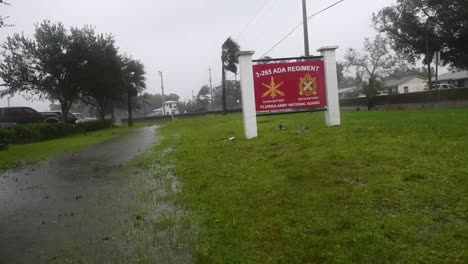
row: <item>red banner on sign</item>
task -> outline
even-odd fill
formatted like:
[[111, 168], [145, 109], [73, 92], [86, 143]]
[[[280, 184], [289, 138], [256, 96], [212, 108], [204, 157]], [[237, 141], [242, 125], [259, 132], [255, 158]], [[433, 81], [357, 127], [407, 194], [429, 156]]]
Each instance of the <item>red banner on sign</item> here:
[[324, 65], [323, 61], [304, 61], [302, 62], [281, 63], [267, 64], [258, 64], [253, 66], [256, 103], [256, 109], [258, 112], [297, 109], [304, 109], [323, 108], [327, 106], [326, 99]]

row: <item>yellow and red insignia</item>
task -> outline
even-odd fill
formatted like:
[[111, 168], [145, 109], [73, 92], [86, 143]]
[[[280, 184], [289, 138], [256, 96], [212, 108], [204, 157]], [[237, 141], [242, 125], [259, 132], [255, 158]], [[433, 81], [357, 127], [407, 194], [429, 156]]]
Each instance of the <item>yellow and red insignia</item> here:
[[310, 74], [306, 74], [304, 78], [300, 78], [299, 89], [299, 94], [302, 96], [315, 96], [317, 93], [317, 87], [316, 78], [311, 76]]
[[264, 83], [261, 84], [269, 90], [261, 95], [264, 97], [270, 96], [273, 98], [274, 98], [279, 95], [280, 96], [285, 96], [285, 93], [278, 89], [285, 83], [283, 82], [282, 82], [278, 84], [275, 81], [273, 76], [269, 85]]

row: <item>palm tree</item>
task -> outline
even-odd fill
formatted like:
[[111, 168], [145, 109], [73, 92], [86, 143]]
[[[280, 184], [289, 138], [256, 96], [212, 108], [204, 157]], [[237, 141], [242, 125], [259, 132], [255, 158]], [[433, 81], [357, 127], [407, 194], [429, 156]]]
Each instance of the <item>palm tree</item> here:
[[144, 93], [141, 97], [142, 101], [143, 111], [143, 117], [146, 118], [146, 105], [150, 106], [151, 95], [147, 93]]
[[226, 70], [227, 70], [237, 75], [238, 56], [237, 55], [240, 49], [239, 45], [233, 40], [229, 37], [222, 45], [222, 53], [221, 57], [222, 61], [222, 100], [223, 114], [225, 115], [227, 114], [226, 91]]
[[210, 88], [206, 85], [202, 87], [198, 93], [197, 97], [197, 101], [198, 109], [200, 112], [206, 112], [208, 109], [208, 105], [209, 105], [211, 100], [210, 95]]
[[122, 58], [123, 66], [122, 68], [123, 72], [123, 86], [126, 90], [127, 96], [128, 120], [128, 126], [133, 126], [132, 107], [132, 97], [137, 96], [139, 92], [140, 92], [146, 88], [145, 78], [145, 74], [144, 65], [140, 61], [136, 60], [126, 57]]

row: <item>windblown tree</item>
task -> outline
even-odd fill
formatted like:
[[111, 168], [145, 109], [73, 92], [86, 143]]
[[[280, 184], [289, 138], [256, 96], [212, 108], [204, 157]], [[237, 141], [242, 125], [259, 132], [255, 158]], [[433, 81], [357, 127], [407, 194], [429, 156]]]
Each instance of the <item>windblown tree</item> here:
[[441, 56], [444, 63], [456, 68], [464, 69], [468, 69], [468, 0], [397, 0], [396, 5], [384, 8], [373, 17], [376, 28], [381, 32], [386, 34], [392, 41], [395, 50], [403, 54], [410, 60], [419, 59], [421, 55], [424, 55], [424, 64], [427, 65], [429, 80], [431, 80], [431, 70], [430, 63], [434, 60], [434, 52], [441, 51]]
[[337, 66], [338, 86], [340, 88], [345, 88], [355, 86], [357, 85], [357, 81], [355, 77], [345, 75], [346, 67], [345, 63], [341, 62], [337, 62], [336, 64]]
[[144, 65], [139, 61], [133, 59], [129, 57], [124, 57], [121, 59], [122, 71], [122, 75], [121, 86], [125, 89], [127, 96], [126, 100], [127, 104], [128, 116], [128, 126], [133, 126], [133, 122], [132, 111], [133, 111], [132, 104], [132, 98], [137, 96], [139, 92], [143, 91], [146, 87], [145, 79], [145, 74]]
[[202, 87], [198, 93], [197, 97], [197, 101], [198, 111], [201, 112], [205, 112], [208, 110], [208, 106], [210, 105], [211, 98], [210, 100], [210, 88], [206, 85]]
[[[5, 23], [5, 19], [7, 19], [7, 17], [4, 17], [0, 15], [0, 28], [8, 26], [12, 26], [10, 25], [9, 25]], [[9, 5], [9, 3], [4, 1], [5, 0], [0, 0], [0, 5]]]
[[[2, 45], [3, 49], [1, 53], [5, 60], [0, 64], [0, 76], [3, 80], [7, 89], [1, 92], [0, 96], [4, 96], [8, 94], [21, 93], [29, 95], [36, 95], [43, 99], [47, 99], [53, 102], [59, 102], [61, 106], [62, 116], [62, 121], [65, 122], [69, 110], [73, 103], [77, 101], [80, 93], [80, 89], [78, 81], [82, 69], [86, 62], [86, 58], [82, 53], [77, 51], [77, 47], [84, 50], [88, 44], [86, 40], [87, 29], [72, 29], [71, 33], [60, 23], [54, 24], [47, 20], [36, 26], [34, 39], [30, 39], [21, 34], [17, 34], [7, 38], [6, 42]], [[85, 44], [85, 48], [80, 46]]]
[[231, 72], [237, 74], [238, 55], [237, 55], [240, 50], [239, 45], [230, 37], [222, 44], [222, 53], [221, 57], [222, 63], [222, 102], [223, 114], [225, 115], [227, 114], [226, 91], [226, 70]]
[[112, 110], [110, 106], [113, 101], [122, 101], [122, 97], [126, 94], [126, 90], [122, 89], [121, 81], [122, 79], [122, 73], [120, 61], [114, 38], [110, 35], [101, 35], [94, 37], [96, 41], [93, 41], [87, 51], [83, 51], [83, 54], [87, 54], [87, 59], [82, 71], [80, 81], [81, 94], [79, 99], [84, 103], [93, 107], [97, 110], [101, 119], [105, 118], [106, 112]]
[[378, 95], [382, 87], [380, 79], [383, 77], [397, 65], [398, 59], [394, 56], [392, 54], [389, 42], [386, 38], [378, 35], [374, 40], [366, 38], [364, 43], [363, 54], [354, 49], [348, 49], [345, 56], [346, 62], [346, 66], [355, 70], [358, 76], [363, 78], [362, 90], [368, 101], [368, 105], [369, 111], [373, 106], [374, 97]]
[[[237, 102], [239, 99], [239, 104], [241, 103], [241, 92], [240, 85], [239, 81], [231, 80], [227, 80], [226, 83], [226, 94], [225, 92], [226, 103], [227, 109], [237, 109], [239, 105], [238, 104]], [[222, 86], [217, 86], [213, 88], [213, 105], [217, 106], [221, 106], [222, 104], [223, 93], [222, 92]], [[221, 110], [221, 107], [217, 109]]]

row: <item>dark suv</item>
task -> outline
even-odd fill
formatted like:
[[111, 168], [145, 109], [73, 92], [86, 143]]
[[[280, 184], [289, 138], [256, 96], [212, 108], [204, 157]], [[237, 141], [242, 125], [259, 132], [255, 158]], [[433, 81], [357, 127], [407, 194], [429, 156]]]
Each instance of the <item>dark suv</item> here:
[[[71, 113], [68, 113], [66, 123], [71, 124], [76, 124], [78, 119], [76, 116]], [[62, 116], [61, 111], [52, 111], [50, 112], [42, 112], [42, 114], [54, 114], [58, 116], [58, 117], [60, 121]]]
[[41, 113], [29, 107], [6, 107], [4, 108], [0, 108], [0, 123], [26, 124], [27, 123], [59, 123], [60, 121], [58, 115], [51, 113]]

